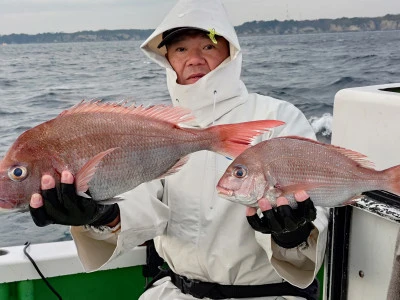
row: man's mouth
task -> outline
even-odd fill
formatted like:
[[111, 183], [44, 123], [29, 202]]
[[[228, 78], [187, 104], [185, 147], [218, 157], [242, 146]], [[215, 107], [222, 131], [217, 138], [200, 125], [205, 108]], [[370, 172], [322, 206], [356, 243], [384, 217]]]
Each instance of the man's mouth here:
[[188, 77], [187, 80], [196, 80], [196, 81], [203, 77], [205, 74], [201, 73], [195, 73], [197, 74], [193, 74]]

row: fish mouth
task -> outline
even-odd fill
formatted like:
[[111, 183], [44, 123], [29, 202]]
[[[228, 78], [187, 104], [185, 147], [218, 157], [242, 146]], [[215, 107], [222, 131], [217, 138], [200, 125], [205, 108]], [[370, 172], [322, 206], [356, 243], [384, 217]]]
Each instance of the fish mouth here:
[[0, 199], [0, 212], [5, 212], [5, 211], [9, 212], [10, 211], [19, 210], [19, 207], [18, 209], [17, 204], [6, 200]]
[[217, 187], [216, 188], [219, 196], [227, 200], [237, 203], [247, 206], [252, 207], [258, 207], [258, 205], [257, 200], [252, 198], [248, 200], [248, 197], [241, 197], [240, 195], [236, 194], [234, 190], [227, 189], [221, 186], [217, 185]]
[[233, 190], [230, 190], [225, 188], [218, 185], [217, 185], [216, 189], [217, 189], [219, 195], [225, 198], [234, 198], [234, 194]]

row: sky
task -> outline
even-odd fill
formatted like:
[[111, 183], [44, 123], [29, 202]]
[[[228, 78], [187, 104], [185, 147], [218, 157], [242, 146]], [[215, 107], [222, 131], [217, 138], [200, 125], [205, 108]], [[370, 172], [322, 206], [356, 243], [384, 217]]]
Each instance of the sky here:
[[[118, 29], [155, 29], [170, 9], [175, 4], [176, 0], [34, 0], [0, 0], [0, 35], [15, 33], [35, 34], [49, 32], [66, 32], [70, 33], [83, 30]], [[300, 20], [326, 18], [355, 17], [372, 17], [383, 16], [387, 14], [400, 14], [400, 0], [222, 0], [228, 12], [231, 21], [234, 26], [240, 25], [247, 21], [260, 20], [282, 20], [289, 19]]]

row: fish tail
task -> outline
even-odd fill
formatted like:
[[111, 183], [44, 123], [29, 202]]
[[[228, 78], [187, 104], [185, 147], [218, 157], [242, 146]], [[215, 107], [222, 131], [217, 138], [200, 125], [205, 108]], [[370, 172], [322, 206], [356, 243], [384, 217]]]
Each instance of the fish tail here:
[[271, 128], [273, 128], [285, 124], [284, 122], [276, 120], [262, 120], [258, 121], [253, 121], [233, 124], [217, 125], [206, 129], [216, 134], [219, 138], [220, 143], [217, 143], [213, 145], [211, 150], [231, 158], [235, 158], [245, 150], [250, 147], [252, 142], [257, 136], [266, 132]]
[[385, 170], [383, 172], [387, 174], [389, 179], [388, 181], [388, 185], [387, 190], [400, 196], [400, 165], [398, 165], [393, 167], [392, 167]]

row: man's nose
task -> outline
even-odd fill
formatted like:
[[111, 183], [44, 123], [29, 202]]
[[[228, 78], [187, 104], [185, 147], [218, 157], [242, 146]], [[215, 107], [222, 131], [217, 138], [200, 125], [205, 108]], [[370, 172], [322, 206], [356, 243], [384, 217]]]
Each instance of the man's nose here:
[[189, 54], [188, 60], [188, 64], [191, 65], [200, 65], [205, 63], [205, 61], [204, 56], [203, 56], [201, 51], [196, 49], [195, 50], [191, 50]]

